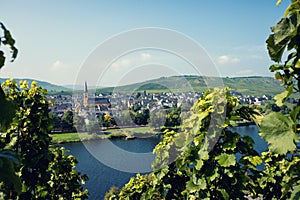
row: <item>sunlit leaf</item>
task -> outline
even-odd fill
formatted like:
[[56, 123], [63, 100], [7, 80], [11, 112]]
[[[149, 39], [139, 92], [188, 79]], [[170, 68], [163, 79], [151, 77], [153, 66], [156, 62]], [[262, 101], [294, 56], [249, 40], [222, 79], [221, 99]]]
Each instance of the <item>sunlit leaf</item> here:
[[283, 103], [287, 97], [289, 92], [287, 91], [285, 91], [281, 93], [274, 96], [274, 98], [276, 101], [277, 106], [281, 107], [283, 104]]
[[276, 3], [276, 6], [279, 6], [281, 4], [282, 0], [278, 0]]
[[221, 193], [224, 199], [227, 200], [229, 199], [229, 194], [225, 191], [227, 190], [221, 189], [218, 190], [221, 192]]
[[264, 139], [269, 143], [269, 147], [271, 151], [281, 154], [285, 154], [289, 151], [290, 151], [294, 150], [296, 146], [295, 145], [294, 140], [298, 139], [297, 138], [296, 135], [293, 131], [293, 121], [288, 117], [287, 117], [280, 113], [275, 112], [268, 115], [264, 118], [262, 120], [260, 132], [261, 137]]
[[191, 193], [198, 191], [200, 188], [200, 186], [193, 183], [194, 182], [190, 180], [190, 182], [189, 180], [186, 184], [186, 189]]
[[300, 68], [300, 59], [298, 59], [295, 65], [295, 68]]
[[299, 200], [300, 198], [300, 185], [296, 186], [293, 190], [292, 195], [291, 193], [291, 198], [289, 199], [294, 200]]
[[226, 154], [224, 153], [220, 155], [215, 158], [217, 160], [218, 164], [219, 164], [223, 167], [227, 167], [235, 165], [236, 163], [235, 155], [233, 154]]

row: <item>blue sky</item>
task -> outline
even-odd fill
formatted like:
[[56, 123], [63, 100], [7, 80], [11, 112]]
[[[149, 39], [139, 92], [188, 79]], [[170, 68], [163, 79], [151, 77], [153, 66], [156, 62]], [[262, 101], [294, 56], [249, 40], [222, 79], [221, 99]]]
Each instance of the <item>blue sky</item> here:
[[[124, 1], [119, 0], [105, 1], [88, 1], [29, 0], [25, 1], [2, 1], [0, 19], [12, 33], [17, 42], [16, 45], [19, 50], [19, 56], [13, 64], [8, 63], [0, 72], [2, 77], [33, 78], [47, 81], [57, 84], [70, 84], [89, 78], [97, 69], [87, 69], [83, 72], [82, 67], [91, 54], [105, 41], [121, 33], [135, 29], [140, 29], [146, 27], [156, 27], [176, 31], [198, 43], [206, 52], [221, 76], [246, 76], [255, 75], [272, 76], [267, 67], [271, 64], [266, 49], [265, 41], [270, 33], [270, 29], [282, 16], [289, 2], [288, 0], [284, 1], [280, 6], [276, 7], [276, 0], [254, 0], [250, 1], [232, 0], [224, 1], [210, 0], [186, 1], [148, 0], [140, 1], [136, 0]], [[108, 68], [108, 71], [117, 67], [130, 66], [144, 66], [144, 69], [151, 68], [150, 60], [158, 64], [166, 65], [178, 74], [193, 74], [192, 70], [188, 70], [188, 64], [171, 54], [157, 50], [141, 50], [137, 52], [132, 52], [127, 55], [121, 55], [118, 59], [114, 60]], [[96, 79], [88, 82], [94, 84], [104, 81], [103, 85], [113, 85], [123, 77], [122, 84], [163, 76], [172, 75], [169, 70], [161, 70], [161, 75], [158, 65], [151, 70], [157, 72], [147, 77], [139, 70], [123, 71], [119, 69], [119, 75], [111, 73], [104, 76], [103, 80]], [[120, 46], [124, 45], [121, 41]]]

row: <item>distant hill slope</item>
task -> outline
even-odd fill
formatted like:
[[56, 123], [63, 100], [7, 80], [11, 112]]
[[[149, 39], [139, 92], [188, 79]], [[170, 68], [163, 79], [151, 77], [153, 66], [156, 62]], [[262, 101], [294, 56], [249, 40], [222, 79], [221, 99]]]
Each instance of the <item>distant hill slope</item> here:
[[[52, 84], [48, 82], [38, 80], [28, 79], [27, 78], [21, 79], [16, 79], [18, 78], [14, 79], [17, 83], [21, 80], [28, 80], [30, 85], [32, 81], [37, 81], [39, 86], [43, 87], [43, 88], [47, 89], [48, 92], [55, 92], [66, 91], [71, 90], [65, 87], [53, 84]], [[0, 78], [0, 81], [1, 83], [5, 81], [6, 80], [8, 79], [5, 78]]]
[[237, 92], [241, 93], [244, 95], [253, 95], [257, 96], [268, 95], [274, 95], [279, 93], [285, 90], [280, 86], [280, 82], [271, 77], [262, 77], [258, 76], [246, 77], [222, 78], [212, 77], [192, 76], [185, 75], [187, 76], [180, 76], [164, 77], [152, 80], [134, 84], [112, 88], [114, 87], [98, 89], [97, 92], [118, 92], [116, 91], [125, 92], [143, 91], [145, 90], [148, 92], [155, 91], [159, 92], [168, 91], [181, 92], [179, 91], [185, 92], [193, 90], [196, 91], [203, 91], [208, 89], [206, 82], [208, 78], [210, 85], [223, 81], [224, 85], [232, 89]]
[[[138, 92], [142, 92], [145, 90], [148, 92], [165, 92], [170, 91], [177, 92], [200, 91], [200, 92], [204, 91], [208, 89], [206, 82], [208, 79], [211, 86], [216, 82], [220, 82], [221, 78], [211, 77], [207, 77], [188, 75], [184, 75], [182, 76], [163, 77], [156, 79], [150, 80], [139, 83], [116, 87], [109, 87], [105, 88], [97, 89], [97, 93], [114, 92], [125, 92], [129, 93]], [[227, 77], [222, 79], [224, 85], [244, 95], [248, 95], [261, 96], [265, 94], [268, 95], [274, 95], [279, 93], [283, 91], [283, 87], [280, 87], [280, 82], [270, 77], [251, 76], [253, 77], [239, 77], [229, 78]], [[69, 91], [69, 94], [72, 91], [71, 86], [65, 87], [38, 80], [34, 80], [42, 87], [47, 89], [49, 93], [58, 93], [62, 91]], [[28, 80], [30, 84], [34, 79], [14, 79], [18, 82], [20, 80]], [[4, 82], [6, 79], [0, 77], [0, 82]], [[82, 87], [78, 86], [78, 90], [82, 90], [83, 86]]]

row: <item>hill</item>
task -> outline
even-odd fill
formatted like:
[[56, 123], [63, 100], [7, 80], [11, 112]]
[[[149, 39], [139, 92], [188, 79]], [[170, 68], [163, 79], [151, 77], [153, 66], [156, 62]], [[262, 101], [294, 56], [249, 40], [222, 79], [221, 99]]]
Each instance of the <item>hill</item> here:
[[206, 83], [208, 81], [210, 86], [219, 85], [218, 83], [223, 82], [223, 85], [228, 87], [235, 91], [243, 94], [244, 95], [252, 95], [256, 96], [269, 95], [274, 95], [279, 93], [283, 91], [283, 87], [280, 87], [280, 82], [271, 77], [262, 77], [258, 76], [244, 77], [225, 78], [213, 77], [207, 77], [188, 75], [183, 76], [163, 77], [139, 83], [116, 87], [102, 88], [97, 90], [97, 93], [116, 92], [141, 92], [145, 90], [148, 92], [165, 92], [169, 91], [178, 92], [199, 91], [201, 92], [209, 88]]
[[[71, 90], [65, 87], [53, 84], [48, 82], [38, 80], [23, 78], [25, 79], [16, 79], [18, 78], [14, 79], [17, 83], [21, 80], [28, 80], [28, 81], [30, 85], [32, 81], [34, 81], [38, 82], [38, 85], [46, 89], [49, 93], [54, 92], [68, 91]], [[0, 81], [1, 83], [5, 81], [6, 80], [8, 79], [5, 78], [0, 78]]]
[[[279, 93], [283, 91], [283, 87], [280, 87], [280, 82], [270, 77], [250, 76], [252, 77], [236, 77], [230, 78], [208, 77], [189, 75], [182, 75], [184, 76], [179, 76], [163, 77], [138, 83], [123, 86], [102, 88], [96, 90], [96, 93], [103, 93], [118, 92], [125, 93], [142, 92], [146, 90], [148, 92], [186, 92], [193, 91], [202, 92], [208, 89], [206, 82], [208, 81], [211, 86], [222, 81], [225, 87], [226, 86], [237, 92], [241, 93], [244, 95], [252, 95], [256, 96], [269, 95], [274, 95]], [[58, 94], [62, 93], [67, 94], [72, 94], [72, 86], [62, 86], [56, 85], [48, 82], [37, 80], [29, 79], [23, 78], [25, 79], [14, 79], [18, 82], [20, 80], [28, 80], [30, 84], [33, 81], [37, 81], [40, 86], [47, 89], [49, 93], [54, 93]], [[6, 79], [0, 77], [0, 82], [4, 82]], [[82, 91], [83, 85], [77, 88]]]

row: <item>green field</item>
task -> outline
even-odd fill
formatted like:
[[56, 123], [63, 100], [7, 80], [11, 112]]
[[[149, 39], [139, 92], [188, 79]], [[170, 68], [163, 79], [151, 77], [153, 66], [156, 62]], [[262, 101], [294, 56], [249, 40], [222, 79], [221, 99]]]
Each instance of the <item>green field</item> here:
[[[51, 134], [52, 139], [52, 143], [60, 143], [75, 142], [79, 142], [83, 140], [88, 140], [97, 139], [97, 138], [101, 139], [100, 137], [95, 134], [83, 133], [72, 132], [70, 133], [59, 133]], [[79, 135], [80, 133], [80, 137]]]
[[134, 127], [130, 128], [114, 129], [108, 129], [107, 132], [114, 133], [116, 133], [124, 131], [130, 132], [134, 134], [141, 133], [141, 134], [145, 134], [149, 133], [152, 134], [156, 134], [157, 132], [153, 130], [153, 128], [148, 126], [144, 126], [142, 127]]
[[157, 134], [157, 132], [153, 130], [153, 128], [146, 126], [144, 127], [124, 128], [120, 129], [114, 128], [116, 129], [109, 129], [105, 130], [106, 134], [98, 133], [100, 134], [93, 133], [93, 134], [85, 132], [81, 133], [74, 132], [66, 133], [55, 133], [51, 134], [52, 139], [52, 143], [67, 143], [84, 141], [91, 140], [99, 140], [104, 139], [115, 138], [126, 137], [121, 132], [125, 132], [133, 136], [150, 135]]

